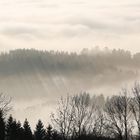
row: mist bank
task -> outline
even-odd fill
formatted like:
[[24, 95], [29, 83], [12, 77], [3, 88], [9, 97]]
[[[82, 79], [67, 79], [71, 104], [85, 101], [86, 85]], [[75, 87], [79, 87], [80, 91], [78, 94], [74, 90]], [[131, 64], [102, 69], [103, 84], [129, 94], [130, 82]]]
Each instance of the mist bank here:
[[26, 98], [30, 99], [38, 97], [38, 98], [45, 97], [52, 98], [70, 93], [78, 93], [82, 91], [97, 91], [101, 93], [104, 92], [104, 94], [115, 94], [111, 92], [122, 86], [122, 83], [129, 83], [139, 79], [140, 61], [140, 52], [132, 55], [131, 52], [120, 49], [116, 50], [117, 49], [111, 50], [105, 47], [102, 51], [97, 47], [91, 50], [84, 49], [79, 53], [73, 53], [54, 51], [40, 51], [33, 49], [24, 49], [12, 50], [7, 53], [0, 53], [0, 79], [1, 91], [10, 95], [15, 98]]
[[[58, 75], [68, 76], [72, 74], [74, 77], [79, 75], [85, 73], [86, 75], [87, 76], [91, 74], [95, 76], [109, 72], [121, 73], [126, 72], [124, 73], [135, 74], [138, 72], [135, 70], [139, 69], [140, 65], [139, 61], [140, 59], [140, 53], [137, 53], [132, 55], [131, 52], [120, 49], [108, 50], [110, 49], [106, 48], [103, 50], [98, 49], [100, 48], [95, 48], [91, 50], [85, 49], [83, 49], [79, 55], [75, 52], [72, 53], [55, 51], [40, 51], [33, 49], [23, 49], [13, 50], [8, 53], [1, 53], [0, 56], [0, 75], [1, 77], [7, 75], [5, 76], [18, 75], [25, 74], [29, 75], [35, 73]], [[134, 67], [135, 71], [132, 71]]]
[[84, 91], [88, 92], [91, 95], [97, 94], [96, 95], [104, 94], [102, 95], [107, 96], [119, 94], [120, 89], [128, 84], [134, 84], [134, 81], [139, 80], [140, 76], [139, 72], [140, 70], [140, 53], [135, 54], [131, 54], [131, 52], [119, 49], [120, 50], [111, 50], [107, 48], [101, 50], [97, 47], [91, 50], [84, 49], [79, 53], [75, 53], [48, 51], [40, 51], [32, 49], [22, 49], [9, 51], [8, 53], [0, 53], [0, 91], [12, 98], [13, 107], [12, 114], [17, 118], [24, 120], [27, 116], [33, 125], [41, 115], [42, 120], [46, 120], [46, 116], [48, 118], [49, 114], [56, 106], [58, 99], [62, 96], [78, 94]]

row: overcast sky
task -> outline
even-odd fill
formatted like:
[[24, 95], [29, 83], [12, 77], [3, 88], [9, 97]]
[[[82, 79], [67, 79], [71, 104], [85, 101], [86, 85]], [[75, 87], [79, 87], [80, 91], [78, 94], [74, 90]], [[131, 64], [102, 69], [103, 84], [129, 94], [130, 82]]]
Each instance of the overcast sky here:
[[33, 48], [50, 50], [59, 50], [78, 51], [84, 48], [91, 48], [97, 45], [103, 47], [107, 46], [111, 48], [121, 48], [130, 50], [134, 52], [140, 51], [140, 0], [0, 0], [0, 51], [18, 48]]

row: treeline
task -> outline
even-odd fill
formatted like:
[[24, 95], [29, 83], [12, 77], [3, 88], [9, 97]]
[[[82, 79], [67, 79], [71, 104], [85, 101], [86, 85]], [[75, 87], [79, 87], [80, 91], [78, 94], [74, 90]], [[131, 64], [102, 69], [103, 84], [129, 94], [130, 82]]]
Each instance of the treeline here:
[[[3, 116], [2, 111], [0, 111], [0, 140], [67, 140], [65, 139], [64, 139], [61, 133], [60, 133], [56, 130], [50, 125], [49, 125], [45, 128], [41, 120], [39, 120], [34, 131], [32, 132], [30, 125], [27, 119], [24, 121], [23, 126], [21, 125], [20, 121], [17, 121], [10, 115], [6, 122]], [[110, 140], [114, 140], [110, 138], [100, 137], [102, 136], [98, 137], [93, 135], [87, 135], [89, 136], [82, 134], [84, 135], [78, 138], [73, 138], [73, 140], [77, 140], [79, 139], [83, 140], [88, 139], [88, 140], [92, 139], [96, 139], [103, 140], [105, 139]]]
[[104, 50], [100, 50], [96, 48], [92, 50], [84, 49], [79, 54], [75, 53], [62, 52], [56, 51], [40, 51], [33, 49], [19, 49], [11, 51], [8, 53], [1, 53], [0, 56], [0, 74], [3, 75], [22, 73], [32, 73], [38, 71], [44, 73], [44, 72], [48, 72], [52, 74], [59, 72], [64, 75], [66, 74], [79, 72], [79, 71], [88, 73], [97, 74], [102, 73], [108, 71], [119, 72], [123, 71], [123, 68], [130, 68], [132, 67], [139, 68], [140, 66], [139, 62], [140, 58], [140, 53], [137, 53], [133, 55], [132, 56], [131, 52], [120, 49], [116, 50], [116, 49], [112, 50], [105, 48]]
[[18, 121], [16, 121], [11, 115], [7, 120], [6, 122], [3, 116], [2, 112], [0, 112], [0, 140], [59, 140], [60, 138], [60, 137], [56, 130], [53, 130], [53, 129], [50, 124], [46, 129], [45, 129], [42, 122], [40, 121], [42, 120], [39, 120], [36, 126], [36, 128], [34, 132], [32, 132], [29, 122], [28, 123], [27, 118], [24, 122], [22, 127], [21, 123]]
[[2, 95], [0, 97], [0, 109], [1, 107], [0, 114], [0, 140], [139, 140], [140, 138], [140, 83], [135, 83], [134, 87], [130, 91], [126, 89], [122, 89], [120, 95], [116, 95], [106, 98], [102, 95], [98, 96], [91, 96], [86, 92], [81, 94], [62, 97], [58, 103], [58, 107], [56, 110], [56, 112], [51, 114], [51, 125], [44, 126], [40, 119], [36, 125], [35, 130], [32, 130], [26, 118], [22, 126], [20, 121], [16, 121], [11, 115], [7, 120], [6, 114], [9, 109], [9, 100]]

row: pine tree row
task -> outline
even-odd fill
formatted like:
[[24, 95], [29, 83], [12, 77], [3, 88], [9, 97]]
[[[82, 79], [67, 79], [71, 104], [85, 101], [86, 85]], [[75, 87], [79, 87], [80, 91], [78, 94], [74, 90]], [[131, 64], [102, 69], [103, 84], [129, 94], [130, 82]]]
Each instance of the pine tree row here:
[[26, 118], [23, 124], [23, 127], [20, 122], [21, 121], [16, 121], [12, 116], [11, 114], [7, 120], [5, 119], [3, 114], [1, 110], [0, 113], [0, 140], [59, 140], [59, 133], [58, 135], [57, 131], [53, 130], [52, 126], [50, 125], [45, 129], [43, 124], [41, 120], [39, 120], [33, 133], [30, 126], [30, 125], [27, 119]]

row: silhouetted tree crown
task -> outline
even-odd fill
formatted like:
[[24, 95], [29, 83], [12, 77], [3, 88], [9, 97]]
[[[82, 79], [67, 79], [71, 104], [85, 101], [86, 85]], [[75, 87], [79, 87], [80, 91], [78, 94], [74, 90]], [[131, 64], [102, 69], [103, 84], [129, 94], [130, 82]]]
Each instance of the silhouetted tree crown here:
[[52, 140], [53, 138], [53, 129], [51, 125], [48, 125], [46, 134], [47, 138], [46, 136], [47, 140]]
[[41, 120], [39, 120], [36, 126], [35, 133], [34, 131], [35, 139], [36, 140], [46, 140], [46, 129], [45, 131], [44, 126]]
[[0, 140], [5, 140], [5, 122], [4, 115], [2, 110], [0, 110]]
[[24, 133], [23, 138], [26, 140], [33, 140], [33, 137], [31, 129], [29, 123], [27, 119], [26, 118], [23, 125]]

